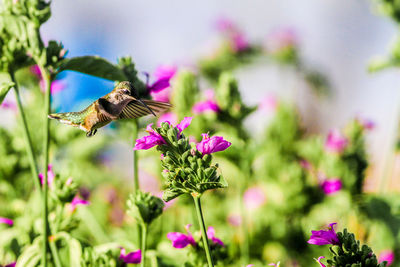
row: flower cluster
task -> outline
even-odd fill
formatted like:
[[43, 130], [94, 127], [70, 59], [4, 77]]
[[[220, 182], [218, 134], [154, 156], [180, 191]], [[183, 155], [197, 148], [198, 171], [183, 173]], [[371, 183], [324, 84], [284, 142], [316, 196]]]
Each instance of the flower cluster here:
[[178, 125], [174, 126], [167, 122], [163, 122], [160, 127], [153, 129], [151, 123], [147, 128], [148, 135], [137, 140], [134, 149], [148, 149], [155, 146], [162, 154], [163, 177], [167, 180], [167, 187], [163, 194], [163, 198], [166, 202], [184, 193], [201, 194], [205, 191], [211, 189], [226, 187], [226, 183], [221, 176], [217, 174], [218, 164], [212, 165], [211, 162], [212, 158], [211, 154], [226, 149], [232, 144], [219, 136], [208, 137], [208, 134], [203, 134], [203, 140], [193, 147], [189, 144], [189, 139], [183, 134], [183, 130], [190, 125], [192, 118], [187, 116]]
[[[197, 247], [198, 240], [197, 243], [189, 229], [191, 226], [191, 224], [189, 224], [185, 226], [186, 234], [179, 232], [171, 232], [167, 234], [167, 238], [172, 242], [172, 246], [175, 248], [180, 249], [184, 248], [190, 245], [193, 247]], [[224, 247], [225, 247], [225, 245], [222, 240], [216, 237], [215, 233], [215, 229], [211, 226], [207, 228], [207, 236], [209, 240], [211, 240], [212, 244], [218, 245]]]

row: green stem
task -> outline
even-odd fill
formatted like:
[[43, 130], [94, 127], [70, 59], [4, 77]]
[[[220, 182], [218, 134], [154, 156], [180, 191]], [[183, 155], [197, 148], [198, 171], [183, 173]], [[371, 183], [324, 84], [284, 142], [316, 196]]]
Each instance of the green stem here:
[[148, 225], [144, 223], [141, 228], [142, 239], [141, 244], [141, 251], [142, 257], [140, 266], [143, 267], [145, 267], [146, 252], [147, 238], [147, 231]]
[[202, 236], [203, 243], [206, 254], [208, 265], [209, 267], [213, 267], [214, 266], [209, 246], [208, 239], [206, 232], [206, 229], [203, 216], [200, 199], [200, 196], [193, 196], [194, 201], [196, 209], [197, 215]]
[[47, 267], [48, 263], [47, 261], [48, 243], [48, 181], [48, 176], [49, 154], [50, 127], [48, 116], [50, 114], [51, 104], [51, 92], [50, 88], [51, 86], [51, 82], [50, 75], [44, 67], [39, 65], [40, 70], [42, 75], [42, 77], [45, 83], [45, 96], [44, 117], [45, 121], [43, 145], [44, 151], [43, 172], [44, 170], [43, 191], [43, 238], [44, 236], [43, 243], [43, 253], [42, 258], [43, 266]]
[[[139, 182], [138, 163], [138, 155], [137, 150], [133, 150], [133, 174], [134, 184], [134, 188], [133, 189], [135, 195], [138, 189], [139, 191]], [[136, 118], [133, 122], [133, 129], [132, 133], [133, 137], [133, 146], [135, 146], [136, 141], [138, 137], [138, 121]]]
[[35, 156], [32, 143], [28, 127], [24, 111], [22, 104], [18, 86], [13, 71], [10, 71], [11, 81], [15, 84], [14, 87], [15, 95], [20, 116], [21, 116], [21, 120], [23, 128], [24, 137], [26, 145], [28, 158], [31, 170], [33, 181], [35, 185], [37, 192], [40, 192], [41, 189], [39, 180], [38, 175], [38, 171], [36, 162], [36, 156]]
[[54, 263], [56, 267], [62, 267], [62, 265], [58, 254], [57, 249], [55, 242], [56, 241], [50, 241], [49, 243], [51, 252], [52, 252]]
[[241, 244], [241, 253], [242, 263], [245, 264], [249, 262], [249, 238], [247, 225], [247, 221], [246, 210], [244, 204], [244, 198], [243, 198], [247, 183], [245, 182], [247, 181], [251, 178], [250, 163], [246, 159], [242, 159], [242, 168], [244, 176], [248, 179], [242, 179], [242, 180], [239, 184], [239, 194], [240, 216], [242, 221], [241, 224], [241, 229], [243, 241]]

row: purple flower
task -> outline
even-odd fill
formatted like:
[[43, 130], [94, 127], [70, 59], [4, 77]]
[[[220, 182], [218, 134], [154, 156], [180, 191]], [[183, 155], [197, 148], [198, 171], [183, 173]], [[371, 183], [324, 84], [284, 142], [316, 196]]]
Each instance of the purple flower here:
[[211, 240], [214, 244], [218, 244], [222, 246], [225, 246], [223, 242], [219, 239], [216, 237], [215, 236], [215, 230], [212, 226], [208, 227], [207, 231], [207, 235], [210, 240], [211, 238]]
[[146, 131], [150, 134], [148, 135], [136, 140], [136, 143], [134, 148], [132, 149], [137, 150], [146, 150], [158, 145], [166, 144], [165, 140], [162, 137], [162, 136], [153, 130], [152, 127], [153, 124], [151, 123], [146, 127]]
[[263, 205], [266, 201], [266, 197], [264, 191], [260, 188], [256, 186], [255, 186], [247, 189], [244, 193], [244, 203], [246, 208], [250, 210], [254, 210], [257, 209]]
[[16, 262], [17, 261], [13, 262], [4, 266], [5, 267], [15, 267], [16, 266]]
[[391, 266], [394, 261], [395, 257], [395, 255], [393, 251], [391, 250], [383, 250], [379, 255], [379, 257], [378, 262], [380, 263], [384, 261], [387, 261], [387, 265], [385, 266]]
[[0, 217], [0, 224], [6, 224], [10, 226], [13, 226], [14, 223], [13, 220], [9, 219], [10, 218]]
[[342, 181], [338, 178], [331, 178], [333, 179], [329, 179], [325, 180], [320, 184], [321, 188], [326, 195], [330, 195], [335, 193], [342, 189]]
[[346, 147], [348, 143], [348, 142], [347, 138], [342, 135], [339, 130], [331, 130], [328, 135], [325, 144], [325, 149], [330, 152], [337, 153], [341, 153]]
[[219, 136], [214, 136], [210, 138], [207, 134], [202, 134], [203, 138], [201, 142], [196, 145], [197, 150], [204, 155], [207, 154], [215, 153], [216, 152], [223, 151], [228, 148], [231, 144], [231, 143], [223, 139], [223, 137]]
[[89, 205], [90, 203], [89, 201], [82, 199], [78, 196], [75, 196], [73, 200], [69, 204], [70, 211], [73, 212], [75, 211], [77, 206], [80, 205]]
[[178, 128], [179, 132], [180, 133], [190, 125], [193, 118], [194, 117], [184, 117], [184, 118], [177, 126], [176, 124], [176, 128]]
[[246, 50], [249, 49], [250, 45], [249, 42], [243, 33], [239, 32], [235, 32], [237, 33], [232, 34], [230, 42], [231, 47], [234, 52], [241, 52]]
[[[53, 94], [57, 93], [65, 89], [66, 86], [64, 82], [60, 80], [55, 80], [53, 81], [52, 81], [50, 89], [52, 95]], [[42, 93], [43, 92], [45, 92], [45, 83], [43, 79], [39, 82]]]
[[198, 114], [203, 113], [209, 111], [214, 112], [216, 113], [220, 111], [220, 109], [218, 105], [215, 101], [211, 100], [207, 100], [205, 101], [199, 102], [194, 105], [192, 109], [192, 111], [194, 114]]
[[319, 245], [326, 245], [328, 244], [337, 245], [341, 244], [333, 228], [333, 226], [337, 224], [338, 223], [331, 223], [328, 230], [312, 231], [311, 232], [312, 234], [310, 238], [307, 242], [310, 244]]
[[172, 112], [168, 112], [163, 114], [159, 117], [157, 124], [159, 128], [160, 127], [162, 122], [168, 122], [169, 124], [176, 125], [178, 118], [176, 114]]
[[326, 258], [324, 256], [320, 256], [320, 257], [317, 258], [319, 259], [314, 259], [319, 263], [320, 267], [326, 267], [321, 261], [321, 259]]
[[184, 248], [190, 244], [191, 245], [194, 247], [197, 245], [194, 239], [189, 230], [191, 224], [189, 224], [185, 226], [185, 227], [187, 234], [185, 234], [178, 232], [171, 232], [167, 234], [167, 238], [171, 240], [172, 242], [172, 246], [178, 249], [180, 249]]
[[120, 260], [121, 260], [126, 263], [129, 264], [129, 263], [133, 264], [137, 264], [141, 262], [142, 254], [140, 249], [136, 251], [131, 252], [127, 254], [126, 255], [126, 250], [123, 248], [121, 248], [120, 255]]
[[[55, 175], [53, 171], [52, 170], [52, 165], [50, 164], [48, 165], [47, 178], [47, 182], [49, 187], [51, 188], [53, 186], [54, 178], [55, 180]], [[39, 178], [42, 185], [44, 184], [44, 177], [43, 173], [39, 173]]]
[[170, 87], [170, 79], [175, 75], [176, 71], [176, 67], [162, 66], [161, 66], [156, 69], [154, 76], [156, 76], [157, 80], [152, 84], [151, 85], [147, 84], [147, 88], [150, 92], [151, 93], [157, 93], [169, 87]]
[[17, 107], [16, 104], [10, 101], [3, 101], [3, 104], [2, 102], [1, 107], [5, 109], [9, 109], [15, 112], [17, 111]]
[[270, 266], [279, 267], [280, 266], [280, 262], [276, 263], [277, 264], [273, 263], [267, 264]]

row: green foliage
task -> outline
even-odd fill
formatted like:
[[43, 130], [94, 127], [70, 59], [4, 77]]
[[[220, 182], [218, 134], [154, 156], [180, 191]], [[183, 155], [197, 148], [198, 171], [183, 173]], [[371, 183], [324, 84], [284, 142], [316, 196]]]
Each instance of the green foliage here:
[[146, 193], [138, 190], [135, 194], [131, 194], [127, 202], [128, 208], [128, 213], [140, 223], [149, 225], [158, 217], [161, 215], [164, 207], [164, 202], [160, 198], [153, 196], [149, 193]]

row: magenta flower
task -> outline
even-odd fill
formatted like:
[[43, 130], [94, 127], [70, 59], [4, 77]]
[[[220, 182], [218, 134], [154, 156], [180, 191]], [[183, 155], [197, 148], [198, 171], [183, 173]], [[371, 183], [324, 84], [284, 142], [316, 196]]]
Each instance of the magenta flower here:
[[150, 92], [151, 97], [152, 95], [153, 100], [163, 102], [169, 102], [170, 100], [171, 90], [172, 92], [171, 87], [169, 87], [165, 89], [156, 93], [154, 92]]
[[[65, 89], [66, 86], [64, 82], [60, 80], [55, 80], [53, 81], [52, 81], [50, 89], [52, 95], [53, 94], [57, 93]], [[39, 82], [42, 93], [43, 92], [45, 92], [45, 83], [43, 79]]]
[[320, 257], [317, 258], [319, 259], [314, 259], [319, 263], [320, 267], [327, 267], [320, 261], [324, 258], [326, 258], [324, 256], [320, 256]]
[[239, 32], [235, 32], [237, 33], [232, 34], [230, 42], [231, 47], [234, 52], [241, 52], [246, 50], [249, 49], [250, 45], [249, 42], [243, 33]]
[[220, 109], [218, 105], [215, 101], [211, 100], [207, 100], [205, 101], [199, 102], [194, 105], [192, 109], [192, 112], [195, 114], [200, 114], [209, 111], [214, 112], [216, 113], [220, 111]]
[[172, 242], [172, 246], [178, 249], [180, 249], [184, 248], [190, 244], [191, 245], [194, 247], [197, 245], [194, 239], [189, 230], [191, 224], [189, 224], [185, 226], [185, 227], [187, 234], [185, 234], [178, 232], [171, 232], [167, 234], [167, 238], [171, 240]]
[[223, 242], [215, 236], [215, 230], [212, 226], [208, 227], [207, 231], [207, 235], [210, 240], [211, 238], [211, 240], [214, 244], [218, 244], [222, 246], [225, 246]]
[[15, 112], [17, 111], [17, 107], [16, 104], [10, 101], [6, 101], [8, 100], [4, 101], [3, 102], [0, 107], [2, 108], [11, 110]]
[[13, 226], [14, 223], [13, 220], [9, 219], [10, 218], [0, 217], [0, 224], [6, 224], [10, 226]]
[[237, 28], [233, 21], [228, 18], [224, 17], [221, 17], [217, 19], [215, 23], [215, 27], [219, 32], [223, 33], [228, 32], [237, 31]]
[[158, 127], [161, 127], [161, 123], [164, 122], [168, 122], [169, 124], [176, 125], [178, 118], [176, 114], [172, 112], [169, 112], [162, 114], [159, 118], [157, 123]]
[[245, 207], [249, 210], [253, 210], [257, 209], [263, 205], [266, 201], [266, 197], [264, 191], [260, 188], [256, 186], [255, 186], [247, 189], [244, 193], [244, 203]]
[[[47, 182], [49, 187], [51, 188], [53, 186], [54, 178], [55, 180], [55, 175], [53, 171], [52, 170], [52, 165], [50, 164], [48, 165], [47, 178]], [[44, 184], [44, 177], [43, 173], [39, 173], [39, 178], [42, 185]]]
[[214, 136], [210, 138], [207, 134], [202, 134], [203, 138], [201, 142], [196, 145], [197, 150], [204, 155], [226, 150], [230, 145], [231, 147], [231, 143], [223, 139], [223, 137], [219, 136]]
[[137, 150], [146, 150], [158, 145], [166, 144], [165, 140], [162, 137], [162, 136], [153, 130], [152, 127], [153, 124], [151, 123], [146, 127], [146, 131], [150, 134], [148, 135], [136, 140], [136, 143], [134, 148], [132, 149]]
[[267, 39], [267, 49], [272, 52], [277, 52], [283, 49], [294, 47], [298, 45], [298, 38], [297, 34], [293, 28], [281, 28], [275, 30], [270, 34], [269, 35]]
[[157, 80], [152, 84], [151, 85], [147, 84], [147, 88], [150, 92], [151, 93], [157, 93], [169, 87], [170, 87], [170, 79], [175, 75], [176, 71], [176, 67], [162, 66], [161, 66], [156, 69], [154, 76], [156, 76]]
[[70, 211], [73, 212], [75, 211], [77, 206], [80, 205], [89, 205], [90, 203], [89, 201], [82, 199], [78, 196], [75, 196], [69, 205]]
[[237, 227], [241, 225], [242, 223], [242, 219], [240, 215], [236, 214], [230, 214], [229, 216], [228, 214], [227, 220], [230, 225]]
[[131, 252], [127, 254], [126, 255], [126, 250], [123, 248], [121, 248], [120, 255], [120, 260], [128, 264], [137, 264], [141, 262], [142, 254], [140, 249], [136, 251]]
[[384, 261], [387, 261], [387, 265], [385, 266], [391, 266], [394, 261], [395, 257], [395, 255], [393, 251], [391, 250], [383, 250], [379, 255], [379, 257], [378, 262], [380, 263]]
[[342, 189], [342, 181], [338, 178], [331, 178], [333, 179], [328, 179], [323, 181], [320, 185], [321, 188], [326, 195], [330, 195], [335, 193]]
[[328, 230], [312, 231], [311, 232], [312, 234], [310, 238], [307, 242], [310, 244], [319, 245], [325, 245], [329, 244], [336, 245], [340, 245], [340, 242], [333, 228], [333, 226], [337, 224], [338, 223], [331, 223]]
[[341, 153], [346, 147], [348, 143], [348, 142], [347, 138], [342, 135], [339, 130], [331, 130], [328, 135], [325, 144], [325, 149], [330, 152], [337, 153]]
[[179, 132], [180, 133], [190, 125], [193, 118], [194, 117], [184, 117], [184, 118], [177, 126], [176, 124], [176, 128], [178, 128]]
[[16, 262], [12, 262], [12, 263], [6, 265], [3, 267], [15, 267], [16, 266]]

